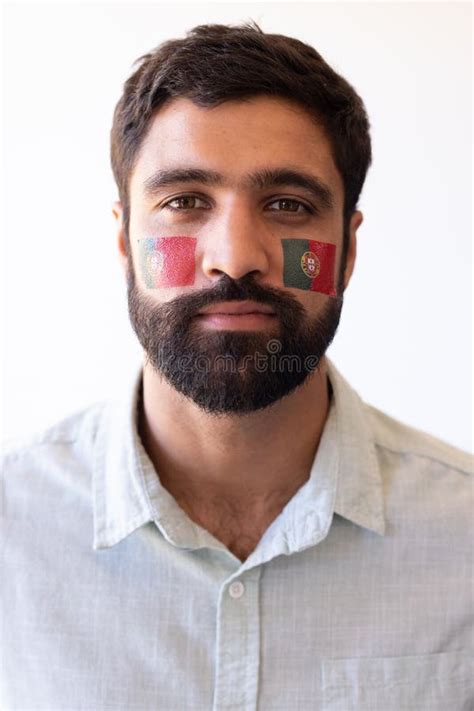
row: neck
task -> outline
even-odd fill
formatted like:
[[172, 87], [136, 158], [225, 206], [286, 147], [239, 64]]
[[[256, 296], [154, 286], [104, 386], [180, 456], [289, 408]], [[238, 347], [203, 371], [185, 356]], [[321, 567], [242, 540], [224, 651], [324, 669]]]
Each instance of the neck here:
[[319, 368], [295, 391], [266, 409], [244, 415], [213, 416], [204, 412], [194, 403], [180, 394], [146, 363], [143, 372], [143, 404], [139, 426], [143, 443], [162, 483], [184, 508], [195, 511], [213, 502], [217, 507], [228, 504], [233, 510], [264, 518], [271, 511], [282, 508], [298, 489], [307, 480], [328, 412], [329, 402], [325, 359], [321, 360]]

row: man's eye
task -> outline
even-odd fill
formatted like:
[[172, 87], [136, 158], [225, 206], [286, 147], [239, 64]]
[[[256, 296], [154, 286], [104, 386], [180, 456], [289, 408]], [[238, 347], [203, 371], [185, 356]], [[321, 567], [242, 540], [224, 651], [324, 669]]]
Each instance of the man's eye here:
[[[310, 213], [311, 209], [306, 205], [298, 200], [286, 198], [282, 198], [272, 202], [268, 204], [268, 209], [280, 212], [301, 213], [305, 212]], [[279, 207], [271, 207], [275, 205]]]
[[172, 210], [180, 211], [185, 210], [190, 210], [198, 208], [206, 207], [207, 205], [204, 200], [195, 196], [189, 195], [186, 195], [178, 197], [172, 199], [163, 205], [163, 207]]

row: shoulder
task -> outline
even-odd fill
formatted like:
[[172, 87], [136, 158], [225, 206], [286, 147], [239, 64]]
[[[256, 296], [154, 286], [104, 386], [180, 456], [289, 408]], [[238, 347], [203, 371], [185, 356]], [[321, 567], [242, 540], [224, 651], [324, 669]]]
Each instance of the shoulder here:
[[56, 466], [67, 468], [74, 460], [86, 464], [88, 458], [92, 452], [105, 403], [96, 403], [84, 409], [71, 414], [48, 428], [28, 436], [8, 440], [2, 444], [1, 468], [2, 478], [7, 479], [13, 476], [26, 476], [45, 471], [53, 471]]
[[365, 405], [365, 411], [370, 422], [375, 446], [380, 450], [402, 459], [407, 463], [411, 461], [416, 465], [428, 467], [440, 467], [462, 475], [472, 474], [474, 470], [474, 456], [422, 431], [401, 422], [370, 405]]
[[466, 533], [472, 527], [472, 512], [474, 505], [474, 480], [473, 476], [474, 458], [469, 454], [439, 439], [399, 421], [371, 406], [365, 405], [366, 416], [370, 422], [377, 463], [380, 474], [384, 500], [384, 506], [388, 530], [394, 531], [412, 545], [415, 540], [425, 541], [424, 545], [437, 547], [437, 557], [441, 549], [448, 551], [465, 551]]
[[0, 461], [3, 514], [0, 518], [0, 534], [7, 543], [5, 547], [5, 564], [10, 582], [22, 576], [25, 570], [41, 571], [53, 576], [60, 570], [55, 560], [64, 561], [74, 545], [82, 550], [92, 545], [93, 509], [92, 495], [95, 463], [100, 442], [101, 405], [93, 405], [88, 408], [70, 415], [53, 425], [36, 434], [12, 441], [5, 447]]

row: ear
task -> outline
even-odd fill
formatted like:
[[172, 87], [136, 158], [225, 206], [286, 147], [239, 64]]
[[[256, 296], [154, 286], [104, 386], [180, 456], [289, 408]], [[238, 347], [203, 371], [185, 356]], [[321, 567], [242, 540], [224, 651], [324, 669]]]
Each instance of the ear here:
[[127, 274], [128, 262], [128, 249], [123, 218], [123, 207], [121, 201], [114, 201], [112, 208], [112, 212], [116, 221], [117, 243], [120, 263], [125, 274]]
[[363, 221], [363, 214], [359, 211], [355, 211], [351, 217], [349, 225], [349, 241], [344, 276], [344, 290], [346, 289], [350, 281], [354, 268], [356, 259], [357, 247], [357, 236], [356, 238], [357, 231]]

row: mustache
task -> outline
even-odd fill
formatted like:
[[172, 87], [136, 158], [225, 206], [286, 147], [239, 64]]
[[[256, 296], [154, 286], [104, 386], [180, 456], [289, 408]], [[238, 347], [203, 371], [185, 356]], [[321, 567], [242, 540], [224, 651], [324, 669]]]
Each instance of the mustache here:
[[281, 293], [277, 288], [259, 285], [251, 274], [246, 275], [239, 280], [235, 280], [224, 274], [220, 280], [212, 287], [188, 294], [177, 296], [166, 304], [167, 308], [182, 317], [190, 319], [205, 307], [223, 302], [233, 301], [250, 300], [269, 306], [275, 311], [276, 315], [282, 319], [304, 319], [306, 314], [304, 308], [292, 294]]

